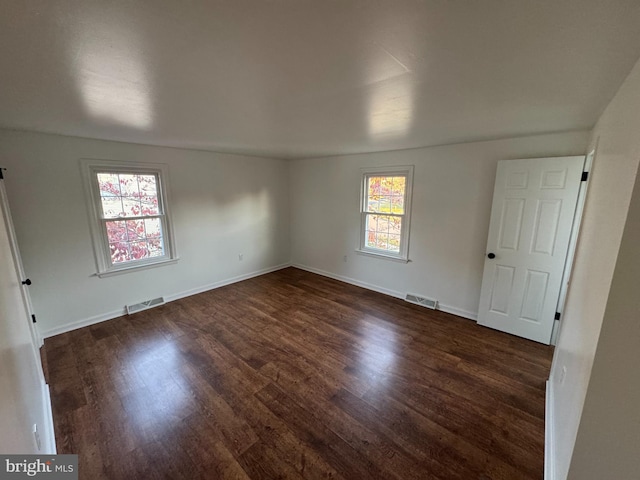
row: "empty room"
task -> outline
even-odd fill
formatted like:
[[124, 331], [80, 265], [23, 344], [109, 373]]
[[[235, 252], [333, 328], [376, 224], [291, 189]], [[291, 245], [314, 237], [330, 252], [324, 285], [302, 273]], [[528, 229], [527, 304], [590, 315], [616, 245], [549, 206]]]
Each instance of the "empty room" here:
[[190, 1], [0, 0], [0, 478], [135, 479], [375, 479], [634, 480], [640, 467], [640, 297], [640, 3], [636, 0], [387, 0], [196, 0]]

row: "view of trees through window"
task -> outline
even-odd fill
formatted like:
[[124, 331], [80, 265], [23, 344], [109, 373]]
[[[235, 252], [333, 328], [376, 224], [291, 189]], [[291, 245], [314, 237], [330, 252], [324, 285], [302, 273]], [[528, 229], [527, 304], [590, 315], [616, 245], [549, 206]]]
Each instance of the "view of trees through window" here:
[[109, 173], [97, 173], [103, 217], [107, 235], [112, 264], [116, 264], [164, 255], [162, 224], [162, 212], [159, 205], [157, 178], [156, 174]]
[[396, 253], [400, 251], [402, 223], [405, 212], [406, 186], [406, 176], [370, 176], [367, 180], [367, 186], [365, 236], [365, 247]]

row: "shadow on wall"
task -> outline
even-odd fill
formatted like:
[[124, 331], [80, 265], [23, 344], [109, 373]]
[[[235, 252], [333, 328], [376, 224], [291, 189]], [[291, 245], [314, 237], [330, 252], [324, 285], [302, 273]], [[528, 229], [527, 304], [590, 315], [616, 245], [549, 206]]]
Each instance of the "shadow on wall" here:
[[[256, 270], [271, 266], [274, 251], [279, 251], [283, 246], [277, 244], [284, 233], [280, 230], [285, 228], [277, 211], [278, 200], [274, 197], [274, 193], [263, 187], [256, 191], [237, 192], [232, 198], [215, 195], [211, 192], [200, 192], [206, 198], [200, 199], [192, 192], [186, 200], [182, 194], [174, 205], [174, 220], [179, 251], [192, 252], [206, 250], [203, 258], [219, 256], [221, 261], [231, 265], [243, 262], [242, 270]], [[194, 225], [200, 225], [199, 229], [194, 229]], [[207, 268], [203, 261], [202, 268]]]

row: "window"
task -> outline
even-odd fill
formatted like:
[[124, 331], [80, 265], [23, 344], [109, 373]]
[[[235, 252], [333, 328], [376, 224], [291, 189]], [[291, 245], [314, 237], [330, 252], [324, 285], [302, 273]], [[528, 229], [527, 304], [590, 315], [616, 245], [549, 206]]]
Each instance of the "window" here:
[[363, 169], [362, 174], [361, 215], [361, 229], [360, 252], [367, 253], [408, 261], [408, 245], [411, 205], [411, 192], [413, 172], [413, 166], [404, 166], [369, 169]]
[[85, 160], [82, 164], [90, 207], [91, 229], [99, 276], [128, 271], [138, 268], [170, 262], [177, 260], [174, 248], [165, 185], [167, 178], [167, 165], [147, 164], [131, 164], [116, 162]]

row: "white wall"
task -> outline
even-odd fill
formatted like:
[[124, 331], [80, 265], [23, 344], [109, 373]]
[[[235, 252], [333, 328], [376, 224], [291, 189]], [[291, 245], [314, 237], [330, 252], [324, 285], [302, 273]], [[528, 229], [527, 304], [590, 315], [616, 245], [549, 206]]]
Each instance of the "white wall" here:
[[638, 478], [640, 474], [640, 376], [637, 371], [640, 364], [640, 297], [638, 290], [640, 283], [640, 253], [638, 249], [640, 242], [640, 177], [636, 177], [636, 183], [615, 269], [592, 370], [568, 477], [573, 480], [626, 479]]
[[[588, 139], [587, 131], [418, 149], [293, 161], [291, 165], [291, 188], [292, 262], [297, 265], [394, 295], [402, 296], [410, 292], [438, 299], [442, 309], [472, 318], [477, 315], [496, 169], [498, 160], [584, 154]], [[411, 262], [407, 264], [361, 255], [355, 252], [359, 239], [359, 191], [361, 167], [399, 165], [415, 164], [412, 217], [409, 253]], [[348, 258], [347, 262], [342, 261], [345, 254]]]
[[[597, 147], [570, 285], [563, 315], [550, 378], [552, 422], [548, 427], [554, 446], [549, 464], [555, 474], [552, 478], [563, 480], [567, 478], [571, 459], [604, 315], [614, 270], [640, 158], [640, 64], [638, 62], [597, 123], [590, 140], [591, 148]], [[618, 475], [591, 476], [585, 472], [585, 476], [569, 476], [581, 480], [607, 478], [632, 478]], [[626, 368], [636, 369], [637, 363], [621, 364], [608, 374], [622, 380], [615, 371]], [[601, 452], [595, 450], [590, 453], [592, 462], [608, 463]], [[572, 463], [572, 470], [587, 472], [578, 466], [584, 459]], [[562, 383], [562, 368], [566, 368], [566, 377]], [[594, 432], [588, 429], [586, 435]], [[633, 356], [632, 351], [625, 354]]]
[[[230, 280], [270, 269], [289, 262], [289, 206], [288, 163], [281, 160], [139, 145], [5, 130], [0, 132], [0, 164], [9, 169], [5, 173], [8, 194], [26, 273], [34, 281], [30, 289], [41, 335], [51, 335], [79, 325], [120, 315], [125, 305], [162, 295], [172, 298], [185, 292], [197, 292]], [[179, 263], [105, 278], [94, 277], [96, 269], [79, 163], [80, 157], [169, 164], [169, 189]], [[241, 252], [245, 256], [241, 263], [237, 257]]]
[[[21, 288], [10, 246], [3, 210], [0, 205], [0, 434], [0, 453], [54, 453], [53, 433], [49, 407], [48, 390], [44, 383], [44, 379], [28, 324], [29, 319], [22, 299]], [[39, 451], [32, 430], [34, 423], [38, 426], [42, 443]], [[4, 201], [0, 194], [0, 202]]]

